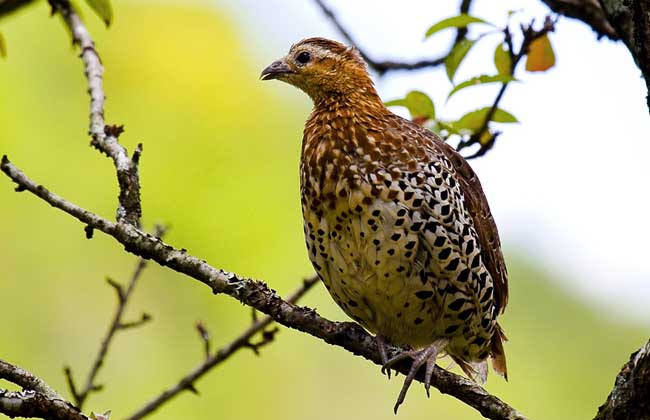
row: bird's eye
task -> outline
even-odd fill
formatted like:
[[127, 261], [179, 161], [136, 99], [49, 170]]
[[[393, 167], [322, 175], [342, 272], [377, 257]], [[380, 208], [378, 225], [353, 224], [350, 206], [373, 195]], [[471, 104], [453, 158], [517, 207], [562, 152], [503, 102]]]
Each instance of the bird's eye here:
[[311, 57], [310, 53], [306, 51], [303, 51], [296, 56], [296, 61], [301, 64], [306, 64], [310, 61]]

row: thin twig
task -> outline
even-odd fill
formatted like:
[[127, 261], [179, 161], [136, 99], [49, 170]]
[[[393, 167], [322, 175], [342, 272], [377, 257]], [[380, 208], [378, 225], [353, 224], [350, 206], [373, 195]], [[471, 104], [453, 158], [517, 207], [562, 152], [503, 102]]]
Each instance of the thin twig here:
[[[246, 347], [250, 348], [257, 356], [261, 355], [259, 349], [270, 343], [274, 340], [276, 333], [280, 330], [276, 327], [268, 329], [265, 328], [261, 330], [261, 339], [256, 342], [249, 341], [246, 345]], [[253, 324], [257, 323], [258, 319], [258, 314], [256, 308], [251, 308], [251, 318]], [[288, 301], [295, 303], [295, 301], [290, 297]], [[318, 278], [313, 278], [314, 282]]]
[[[296, 306], [283, 300], [263, 282], [253, 280], [213, 267], [183, 250], [174, 248], [157, 238], [138, 229], [134, 225], [123, 223], [114, 223], [67, 201], [49, 191], [44, 187], [35, 183], [4, 156], [0, 162], [0, 169], [20, 187], [95, 229], [103, 232], [117, 240], [129, 252], [147, 259], [151, 259], [178, 272], [183, 273], [207, 285], [213, 293], [224, 293], [236, 299], [242, 303], [268, 315], [280, 324], [305, 332], [328, 343], [342, 347], [355, 354], [360, 355], [376, 364], [381, 365], [382, 361], [375, 339], [355, 323], [341, 323], [333, 322], [319, 316], [315, 310]], [[470, 380], [437, 367], [433, 373], [431, 384], [442, 392], [451, 395], [477, 410], [486, 417], [492, 419], [526, 419], [520, 413]], [[410, 368], [410, 362], [396, 364], [394, 368], [406, 375]], [[388, 353], [389, 357], [398, 353], [401, 349], [391, 348]], [[421, 371], [416, 378], [420, 382], [424, 380], [424, 375]]]
[[[511, 60], [510, 75], [514, 76], [515, 70], [520, 60], [528, 54], [531, 43], [541, 37], [554, 30], [556, 21], [547, 16], [542, 27], [538, 30], [533, 29], [534, 21], [526, 26], [522, 25], [521, 30], [523, 35], [523, 39], [519, 50], [515, 53], [510, 32], [509, 27], [504, 28], [504, 40], [507, 46]], [[480, 143], [480, 147], [475, 153], [465, 157], [468, 160], [482, 156], [491, 149], [500, 133], [492, 133], [488, 141], [481, 143], [481, 139], [489, 128], [489, 124], [492, 120], [510, 82], [510, 80], [502, 83], [493, 103], [484, 118], [479, 130], [470, 136], [469, 139], [460, 142], [456, 148], [459, 152], [467, 147]]]
[[[161, 406], [180, 393], [184, 391], [188, 391], [196, 393], [196, 389], [193, 384], [199, 379], [213, 368], [226, 360], [239, 350], [250, 346], [250, 340], [257, 334], [265, 329], [274, 320], [268, 316], [256, 321], [239, 336], [234, 340], [209, 357], [200, 365], [184, 377], [176, 384], [163, 392], [132, 414], [125, 420], [138, 420], [150, 414]], [[295, 303], [316, 284], [319, 282], [318, 276], [314, 276], [304, 281], [302, 285], [287, 298], [286, 302], [291, 303]]]
[[72, 35], [73, 43], [79, 47], [82, 59], [90, 97], [90, 117], [89, 132], [92, 138], [91, 145], [112, 159], [116, 168], [118, 182], [120, 187], [119, 204], [117, 211], [117, 220], [139, 226], [141, 215], [140, 184], [138, 170], [138, 163], [142, 150], [142, 144], [138, 146], [133, 158], [129, 158], [126, 148], [118, 142], [119, 135], [124, 131], [123, 126], [106, 125], [104, 119], [104, 107], [105, 97], [103, 89], [103, 67], [91, 36], [73, 7], [68, 0], [49, 0], [52, 8], [62, 16]]
[[[134, 327], [139, 326], [152, 319], [147, 313], [143, 314], [140, 320], [127, 323], [123, 322], [123, 317], [130, 298], [141, 275], [148, 262], [143, 258], [139, 258], [138, 262], [126, 289], [120, 284], [107, 277], [107, 283], [115, 289], [118, 299], [118, 304], [107, 332], [101, 342], [99, 350], [87, 377], [85, 384], [80, 392], [76, 387], [70, 367], [65, 367], [64, 370], [68, 384], [76, 405], [81, 409], [90, 393], [101, 390], [103, 387], [95, 382], [98, 374], [103, 365], [113, 339], [117, 331]], [[154, 236], [161, 237], [167, 229], [161, 225], [156, 225]]]
[[204, 345], [204, 349], [205, 355], [206, 360], [211, 357], [211, 341], [210, 334], [205, 323], [201, 321], [197, 321], [195, 325], [197, 331]]
[[142, 313], [140, 319], [134, 320], [135, 321], [122, 322], [118, 325], [118, 329], [120, 330], [124, 330], [131, 329], [139, 327], [148, 322], [152, 320], [152, 316], [147, 313]]
[[342, 24], [334, 12], [321, 0], [313, 0], [327, 18], [332, 22], [337, 29], [349, 44], [355, 46], [367, 63], [369, 67], [381, 75], [389, 71], [400, 70], [415, 70], [439, 66], [443, 64], [447, 55], [432, 59], [425, 59], [412, 62], [390, 61], [392, 60], [380, 61], [374, 59], [363, 49], [359, 45], [346, 28]]

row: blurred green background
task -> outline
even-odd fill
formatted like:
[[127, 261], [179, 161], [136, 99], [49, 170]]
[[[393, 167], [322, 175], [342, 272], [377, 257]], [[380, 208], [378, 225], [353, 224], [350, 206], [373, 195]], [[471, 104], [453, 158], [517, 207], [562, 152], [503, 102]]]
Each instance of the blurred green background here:
[[[145, 143], [141, 169], [145, 228], [162, 221], [172, 226], [165, 240], [227, 270], [262, 279], [284, 295], [312, 272], [304, 250], [299, 204], [298, 164], [302, 124], [311, 107], [307, 97], [283, 85], [259, 83], [258, 74], [263, 65], [239, 37], [242, 30], [226, 12], [196, 1], [191, 5], [159, 5], [153, 2], [115, 1], [115, 24], [107, 31], [87, 8], [84, 14], [106, 67], [107, 121], [126, 125], [121, 141], [131, 150], [139, 142]], [[33, 371], [62, 392], [67, 391], [61, 367], [70, 363], [78, 379], [84, 379], [115, 306], [115, 295], [103, 280], [108, 276], [126, 283], [137, 260], [114, 241], [98, 232], [90, 242], [84, 238], [83, 225], [28, 194], [15, 194], [11, 182], [0, 180], [0, 304], [0, 357]], [[0, 21], [10, 56], [0, 63], [0, 154], [5, 154], [35, 180], [68, 199], [109, 218], [114, 218], [117, 193], [113, 164], [88, 146], [86, 89], [81, 64], [59, 19], [50, 17], [45, 1]], [[486, 388], [533, 418], [564, 419], [591, 418], [606, 397], [622, 364], [647, 338], [647, 326], [625, 324], [585, 305], [548, 281], [531, 256], [525, 258], [505, 246], [511, 281], [511, 301], [502, 323], [511, 340], [506, 347], [510, 377], [508, 384], [493, 375]], [[260, 357], [245, 349], [196, 384], [201, 396], [184, 393], [154, 414], [152, 418], [389, 419], [403, 377], [388, 382], [376, 366], [305, 335], [282, 328], [273, 344], [263, 349]], [[128, 314], [134, 319], [146, 310], [155, 320], [141, 329], [119, 333], [99, 379], [106, 390], [89, 398], [88, 411], [113, 410], [113, 418], [122, 419], [202, 361], [203, 349], [192, 324], [199, 319], [206, 322], [217, 345], [226, 344], [250, 323], [250, 311], [226, 296], [213, 296], [204, 285], [151, 264], [137, 289]], [[435, 392], [429, 401], [420, 386], [414, 386], [398, 416], [403, 419], [476, 419], [481, 415], [454, 399]], [[320, 285], [302, 301], [330, 319], [347, 320]]]

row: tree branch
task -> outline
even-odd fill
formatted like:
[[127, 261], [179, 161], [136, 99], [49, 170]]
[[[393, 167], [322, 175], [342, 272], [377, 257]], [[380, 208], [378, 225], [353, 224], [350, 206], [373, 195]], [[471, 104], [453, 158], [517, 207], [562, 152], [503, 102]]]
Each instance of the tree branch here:
[[34, 417], [51, 420], [90, 420], [80, 410], [64, 400], [51, 398], [39, 392], [31, 391], [14, 392], [2, 389], [0, 389], [0, 413], [4, 414], [12, 418], [17, 417], [25, 417], [29, 418]]
[[63, 400], [63, 398], [51, 387], [45, 382], [31, 373], [19, 367], [13, 365], [1, 359], [0, 360], [0, 379], [3, 379], [20, 386], [24, 389], [38, 392], [49, 398]]
[[[71, 368], [66, 366], [64, 370], [71, 393], [77, 406], [82, 409], [85, 402], [90, 393], [102, 389], [102, 386], [95, 383], [98, 374], [103, 364], [111, 343], [117, 331], [141, 325], [151, 319], [149, 315], [143, 314], [142, 319], [128, 323], [123, 322], [123, 318], [126, 307], [137, 283], [141, 275], [147, 264], [146, 259], [140, 258], [132, 275], [129, 284], [125, 290], [123, 286], [109, 278], [107, 280], [108, 284], [115, 289], [118, 300], [118, 305], [107, 332], [101, 343], [98, 353], [88, 375], [84, 386], [82, 390], [78, 391], [74, 381]], [[161, 238], [166, 229], [164, 226], [156, 226], [154, 235]]]
[[[73, 40], [80, 48], [90, 95], [90, 123], [91, 145], [112, 159], [116, 168], [120, 192], [116, 224], [65, 200], [30, 180], [4, 156], [0, 164], [0, 169], [18, 184], [16, 191], [28, 191], [86, 224], [86, 236], [91, 237], [94, 228], [113, 237], [130, 252], [185, 274], [209, 286], [214, 293], [224, 293], [268, 315], [266, 319], [255, 321], [242, 335], [213, 355], [176, 385], [152, 401], [129, 419], [141, 418], [184, 390], [194, 390], [193, 382], [242, 347], [259, 347], [249, 340], [273, 321], [309, 334], [381, 365], [381, 359], [375, 340], [357, 324], [333, 322], [321, 317], [313, 309], [295, 306], [292, 299], [284, 301], [265, 284], [218, 269], [138, 229], [141, 215], [138, 167], [142, 146], [138, 145], [132, 158], [117, 141], [123, 127], [106, 125], [104, 119], [103, 67], [88, 32], [67, 0], [50, 0], [54, 11], [60, 12], [73, 35]], [[24, 371], [0, 360], [0, 378], [9, 380], [31, 390], [16, 392], [0, 389], [0, 412], [12, 416], [42, 417], [49, 419], [88, 419], [80, 410], [64, 400], [43, 381]], [[632, 414], [633, 418], [645, 420], [648, 412], [650, 367], [650, 342], [634, 355], [618, 376], [615, 387], [607, 402], [599, 409], [598, 420], [619, 418], [621, 410], [641, 410], [639, 414]], [[457, 398], [491, 419], [526, 419], [523, 415], [473, 382], [435, 366], [432, 385], [441, 391]], [[621, 22], [630, 20], [629, 10], [620, 11], [618, 0], [600, 0], [610, 16], [618, 14], [617, 32], [626, 31], [635, 39], [624, 38], [647, 77], [648, 46], [640, 42], [650, 29], [647, 7], [639, 0], [628, 1], [638, 13], [632, 30]], [[362, 52], [371, 66], [381, 73], [391, 70], [423, 68], [443, 64], [444, 58], [413, 63], [375, 62]], [[96, 387], [93, 383], [115, 330], [140, 323], [113, 323], [89, 377], [90, 388]], [[348, 40], [355, 44], [333, 13], [319, 0], [315, 0]], [[410, 367], [409, 361], [394, 365], [396, 370], [406, 374]], [[507, 84], [504, 84], [491, 110], [493, 115]], [[387, 355], [393, 356], [402, 350], [390, 347]], [[126, 300], [124, 291], [116, 287], [121, 302]], [[470, 0], [463, 0], [460, 7], [469, 10]], [[12, 3], [8, 0], [0, 0], [0, 6]], [[464, 36], [460, 30], [456, 42]], [[422, 372], [415, 379], [423, 381]]]
[[594, 420], [617, 420], [621, 419], [650, 420], [650, 339], [636, 352], [631, 355], [629, 361], [625, 364], [615, 380], [615, 385], [606, 402], [599, 408], [598, 413]]
[[[382, 75], [389, 71], [400, 70], [416, 70], [426, 68], [439, 66], [443, 64], [447, 55], [432, 59], [425, 59], [413, 62], [388, 61], [378, 61], [369, 56], [367, 52], [359, 46], [347, 29], [343, 26], [334, 12], [321, 0], [313, 0], [327, 18], [332, 22], [337, 29], [350, 45], [353, 45], [360, 53], [371, 69]], [[455, 42], [459, 41], [458, 36]]]
[[606, 36], [615, 40], [622, 40], [632, 55], [637, 65], [640, 69], [646, 82], [648, 92], [646, 98], [648, 108], [650, 111], [650, 41], [650, 2], [646, 0], [541, 0], [553, 10], [561, 14], [578, 19], [586, 23], [601, 36]]
[[0, 359], [0, 378], [20, 386], [24, 389], [21, 393], [0, 389], [0, 412], [10, 417], [37, 417], [50, 420], [90, 420], [79, 409], [63, 399], [56, 391], [41, 379], [25, 370]]
[[54, 12], [58, 12], [62, 16], [72, 35], [73, 43], [80, 48], [90, 99], [90, 116], [89, 133], [91, 137], [91, 145], [104, 154], [112, 159], [116, 168], [118, 182], [120, 187], [119, 204], [117, 211], [117, 220], [139, 226], [141, 215], [140, 186], [138, 170], [139, 158], [142, 152], [142, 144], [138, 145], [131, 159], [125, 147], [119, 144], [118, 137], [124, 131], [123, 126], [106, 125], [104, 119], [104, 107], [105, 97], [103, 89], [103, 67], [92, 38], [68, 0], [49, 0]]
[[646, 0], [599, 0], [608, 20], [616, 30], [616, 31], [631, 53], [637, 65], [640, 69], [645, 79], [647, 90], [646, 102], [650, 112], [650, 1]]
[[[201, 365], [185, 376], [177, 383], [154, 398], [127, 418], [126, 420], [138, 420], [147, 416], [174, 397], [184, 391], [196, 392], [194, 383], [216, 366], [222, 363], [239, 350], [248, 347], [252, 345], [250, 341], [255, 335], [262, 331], [273, 322], [272, 318], [267, 316], [261, 319], [257, 320], [237, 338], [227, 345], [210, 355], [208, 350], [208, 356]], [[316, 275], [311, 278], [304, 280], [303, 284], [292, 294], [285, 301], [292, 304], [296, 302], [320, 280]], [[204, 337], [203, 341], [208, 341]]]
[[597, 0], [541, 0], [553, 11], [562, 15], [580, 20], [590, 26], [597, 34], [599, 38], [605, 36], [613, 40], [621, 39], [609, 22], [605, 13]]
[[[152, 259], [162, 265], [189, 276], [210, 287], [213, 293], [224, 293], [268, 315], [280, 324], [309, 334], [321, 339], [330, 344], [342, 347], [381, 366], [381, 359], [375, 340], [358, 325], [353, 323], [332, 322], [319, 316], [315, 310], [309, 308], [296, 306], [283, 300], [263, 282], [253, 280], [210, 266], [206, 262], [188, 254], [185, 250], [178, 250], [151, 235], [141, 231], [131, 224], [114, 223], [69, 202], [50, 192], [44, 187], [33, 182], [3, 155], [0, 169], [16, 183], [20, 190], [29, 191], [53, 206], [60, 209], [94, 229], [101, 231], [112, 237], [122, 244], [126, 251], [147, 259]], [[440, 368], [435, 368], [431, 384], [444, 393], [454, 396], [477, 410], [487, 418], [496, 419], [526, 419], [519, 412], [471, 381]], [[394, 365], [397, 370], [407, 375], [410, 366], [408, 362]], [[390, 348], [389, 357], [398, 353], [400, 349]], [[423, 382], [423, 375], [421, 371], [416, 379]]]

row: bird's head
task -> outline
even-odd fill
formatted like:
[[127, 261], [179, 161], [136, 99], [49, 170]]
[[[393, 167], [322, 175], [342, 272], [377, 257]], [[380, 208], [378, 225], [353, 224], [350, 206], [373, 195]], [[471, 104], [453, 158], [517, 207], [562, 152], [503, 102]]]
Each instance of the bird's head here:
[[358, 50], [352, 47], [348, 47], [338, 42], [322, 38], [307, 38], [293, 45], [287, 55], [271, 64], [263, 70], [260, 76], [262, 80], [278, 79], [295, 86], [307, 93], [316, 102], [333, 97], [360, 95], [377, 96], [373, 83], [368, 73], [365, 63]]

